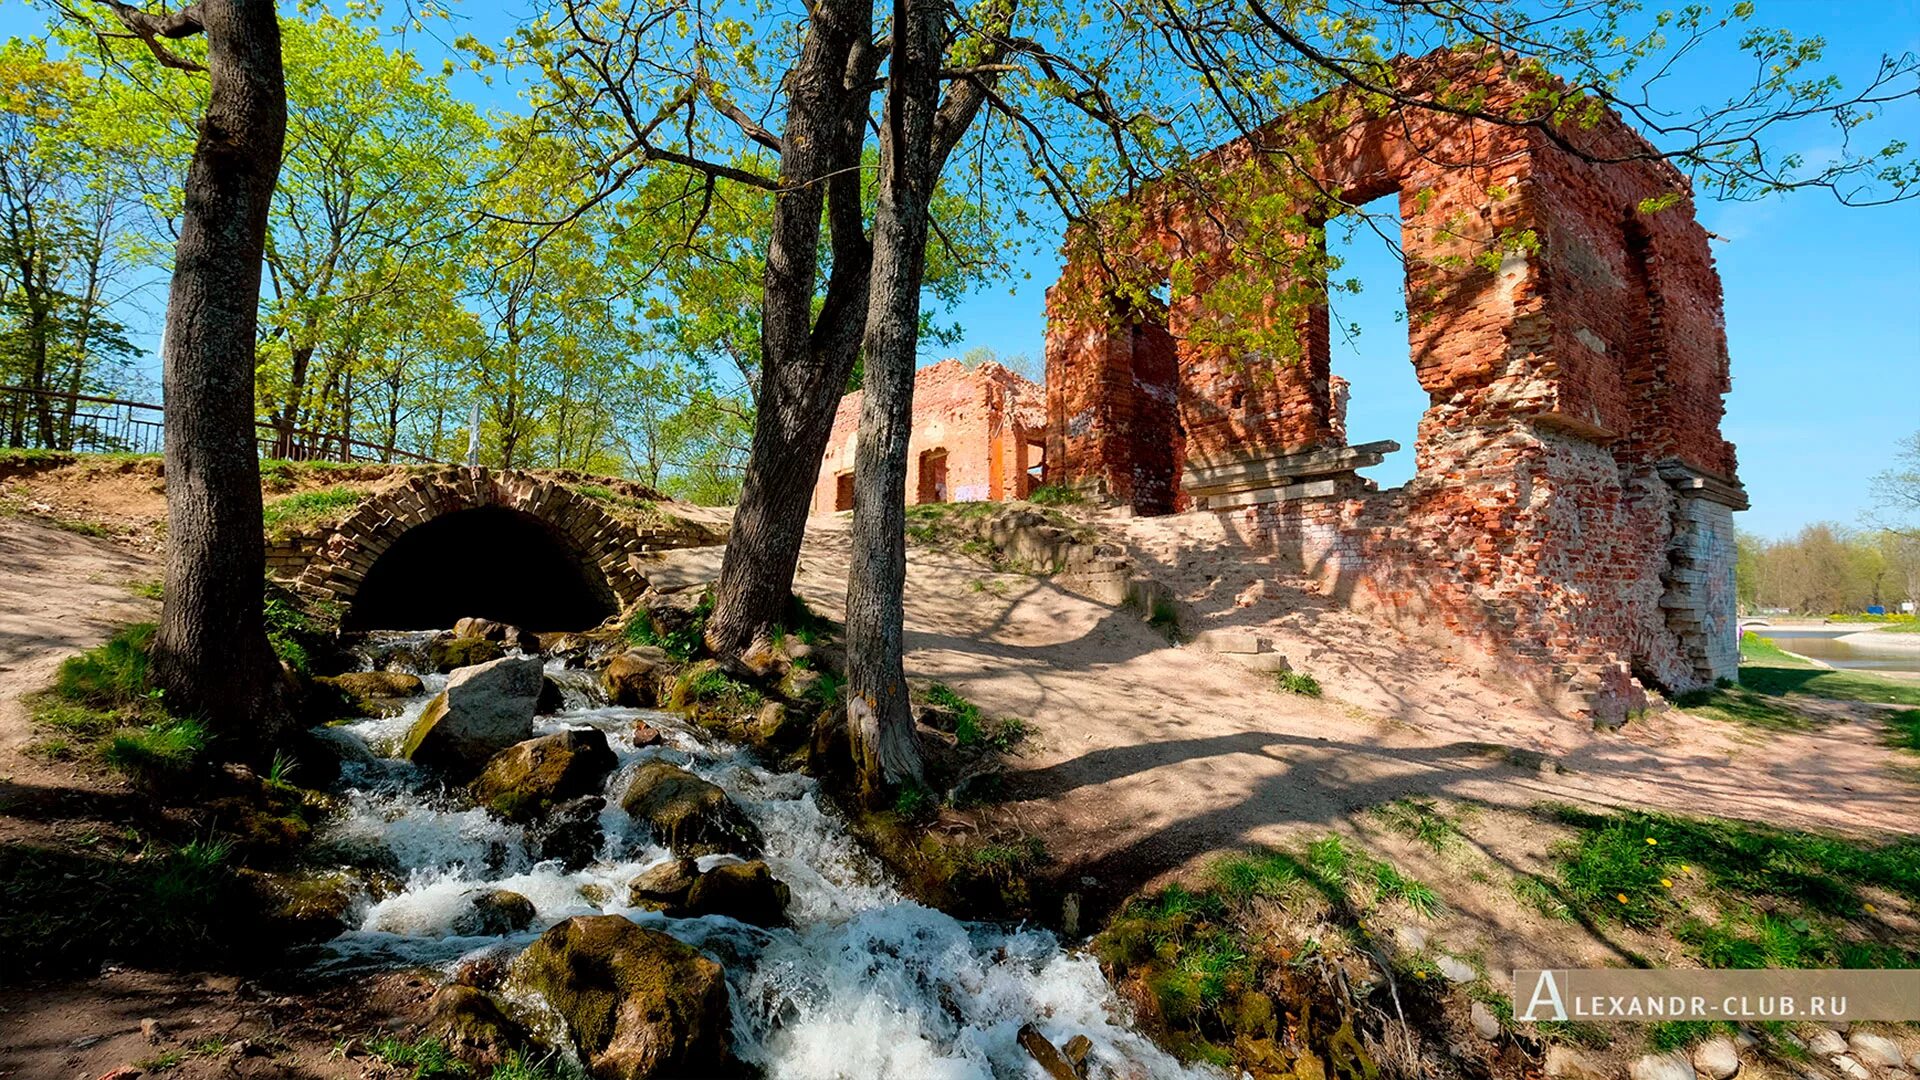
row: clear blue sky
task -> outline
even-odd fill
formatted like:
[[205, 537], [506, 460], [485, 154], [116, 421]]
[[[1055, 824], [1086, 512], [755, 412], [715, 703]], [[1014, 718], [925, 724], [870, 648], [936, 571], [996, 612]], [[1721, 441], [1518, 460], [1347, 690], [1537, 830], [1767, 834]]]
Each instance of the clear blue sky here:
[[[1753, 204], [1704, 203], [1699, 217], [1719, 239], [1713, 246], [1724, 285], [1733, 379], [1725, 431], [1739, 448], [1740, 470], [1754, 505], [1738, 522], [1750, 532], [1780, 537], [1813, 520], [1856, 522], [1868, 503], [1868, 478], [1886, 467], [1896, 439], [1920, 428], [1920, 203], [1850, 210], [1819, 191]], [[1340, 317], [1364, 327], [1353, 347], [1335, 340], [1334, 369], [1354, 382], [1348, 429], [1353, 442], [1393, 437], [1409, 448], [1369, 474], [1389, 486], [1411, 474], [1411, 435], [1425, 401], [1407, 359], [1398, 267], [1378, 239], [1366, 238], [1347, 249], [1348, 271], [1369, 286], [1361, 296], [1342, 299]], [[1828, 39], [1827, 68], [1846, 77], [1870, 71], [1883, 52], [1920, 51], [1920, 0], [1760, 0], [1758, 22]], [[1043, 349], [1043, 293], [1060, 269], [1051, 238], [1042, 238], [1043, 253], [1023, 256], [1016, 278], [986, 285], [952, 314], [964, 333], [955, 353], [978, 346], [1039, 359]], [[1680, 108], [1717, 101], [1752, 72], [1720, 56], [1702, 56], [1666, 88], [1666, 103]], [[456, 4], [467, 29], [487, 39], [509, 25], [520, 4]], [[0, 37], [39, 31], [46, 8], [0, 0]], [[1903, 137], [1920, 146], [1920, 108], [1910, 102], [1875, 125], [1871, 138]], [[508, 106], [512, 90], [462, 78], [460, 89], [489, 105]], [[437, 64], [439, 45], [415, 39], [426, 63]], [[1789, 148], [1818, 154], [1819, 144]]]

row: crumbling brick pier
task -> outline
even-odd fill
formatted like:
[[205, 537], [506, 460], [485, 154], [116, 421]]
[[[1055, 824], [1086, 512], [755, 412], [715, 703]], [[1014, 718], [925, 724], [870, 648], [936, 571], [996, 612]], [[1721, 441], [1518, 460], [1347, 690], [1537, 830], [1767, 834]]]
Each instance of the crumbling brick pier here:
[[[1214, 152], [1222, 176], [1241, 184], [1269, 169], [1277, 191], [1289, 190], [1270, 150], [1310, 133], [1319, 150], [1310, 180], [1352, 207], [1398, 193], [1412, 365], [1431, 402], [1419, 424], [1413, 481], [1382, 492], [1356, 474], [1388, 446], [1346, 443], [1341, 381], [1331, 373], [1325, 305], [1285, 311], [1295, 348], [1281, 360], [1239, 349], [1197, 329], [1219, 312], [1209, 292], [1231, 272], [1248, 223], [1172, 184], [1144, 189], [1128, 208], [1144, 225], [1126, 253], [1070, 241], [1068, 267], [1048, 297], [1046, 477], [1145, 513], [1218, 512], [1249, 542], [1288, 553], [1336, 594], [1405, 622], [1442, 625], [1478, 641], [1536, 683], [1573, 691], [1598, 720], [1614, 721], [1645, 704], [1644, 686], [1683, 691], [1737, 673], [1732, 512], [1745, 507], [1732, 446], [1720, 434], [1729, 370], [1719, 279], [1685, 179], [1614, 115], [1554, 133], [1413, 109], [1381, 109], [1335, 101]], [[1406, 86], [1441, 74], [1478, 83], [1494, 108], [1530, 88], [1509, 67], [1444, 54], [1402, 65]], [[1191, 281], [1169, 305], [1100, 303], [1116, 262]]]

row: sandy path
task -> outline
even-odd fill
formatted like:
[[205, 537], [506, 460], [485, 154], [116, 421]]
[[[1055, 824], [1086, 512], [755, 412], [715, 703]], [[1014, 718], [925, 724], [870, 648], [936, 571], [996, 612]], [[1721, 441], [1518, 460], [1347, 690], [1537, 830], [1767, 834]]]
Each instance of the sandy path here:
[[[992, 714], [1025, 717], [1039, 733], [1011, 778], [1013, 809], [1064, 863], [1108, 888], [1128, 888], [1223, 848], [1284, 841], [1302, 827], [1320, 831], [1365, 806], [1409, 794], [1451, 796], [1516, 807], [1552, 800], [1601, 806], [1632, 805], [1858, 833], [1920, 831], [1920, 765], [1880, 746], [1877, 726], [1845, 716], [1815, 733], [1761, 733], [1676, 712], [1647, 718], [1616, 734], [1595, 734], [1585, 723], [1556, 714], [1513, 685], [1481, 677], [1447, 650], [1322, 605], [1288, 636], [1289, 615], [1273, 618], [1288, 650], [1327, 685], [1326, 701], [1281, 694], [1263, 677], [1195, 649], [1175, 648], [1134, 614], [1067, 593], [1042, 579], [994, 573], [965, 556], [915, 547], [909, 553], [907, 670], [952, 684]], [[798, 588], [824, 612], [842, 605], [848, 539], [844, 520], [818, 519], [810, 530]], [[1551, 755], [1565, 766], [1561, 773], [1515, 765], [1488, 742]]]
[[0, 770], [33, 769], [33, 764], [18, 754], [31, 737], [19, 698], [46, 685], [63, 658], [105, 640], [118, 626], [157, 617], [158, 603], [134, 595], [131, 584], [158, 579], [162, 570], [157, 559], [111, 542], [67, 531], [27, 516], [0, 516]]

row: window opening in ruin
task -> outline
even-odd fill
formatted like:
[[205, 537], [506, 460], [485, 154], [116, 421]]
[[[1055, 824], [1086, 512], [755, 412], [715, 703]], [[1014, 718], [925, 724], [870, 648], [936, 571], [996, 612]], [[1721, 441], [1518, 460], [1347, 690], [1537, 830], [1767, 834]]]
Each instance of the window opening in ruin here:
[[847, 511], [853, 509], [854, 497], [854, 475], [850, 472], [836, 474], [835, 502], [834, 511]]
[[1174, 512], [1179, 488], [1179, 466], [1185, 441], [1179, 418], [1179, 377], [1177, 344], [1168, 327], [1167, 308], [1156, 294], [1154, 310], [1136, 313], [1131, 330], [1132, 387], [1131, 432], [1128, 440], [1131, 459], [1132, 503], [1138, 513], [1152, 515]]
[[1336, 265], [1329, 272], [1329, 349], [1332, 403], [1337, 431], [1344, 406], [1345, 441], [1350, 445], [1393, 439], [1401, 449], [1361, 473], [1385, 488], [1402, 485], [1415, 474], [1414, 448], [1420, 420], [1432, 401], [1420, 384], [1411, 361], [1399, 197], [1397, 191], [1364, 203], [1356, 213], [1329, 222], [1326, 231], [1327, 252]]
[[947, 464], [947, 451], [942, 447], [921, 452], [919, 460], [917, 504], [943, 503], [948, 501]]

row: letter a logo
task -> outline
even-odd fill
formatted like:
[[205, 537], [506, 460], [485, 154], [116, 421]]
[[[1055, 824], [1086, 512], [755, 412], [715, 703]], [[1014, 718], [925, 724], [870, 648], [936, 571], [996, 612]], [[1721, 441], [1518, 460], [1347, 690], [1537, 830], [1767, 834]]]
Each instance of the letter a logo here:
[[[1539, 972], [1533, 992], [1524, 1012], [1515, 1017], [1519, 1021], [1532, 1022], [1541, 1019], [1559, 1021], [1564, 1021], [1568, 1018], [1560, 990], [1555, 980], [1553, 971], [1544, 970]], [[1537, 1013], [1543, 1005], [1549, 1007], [1549, 1015], [1539, 1017]]]

